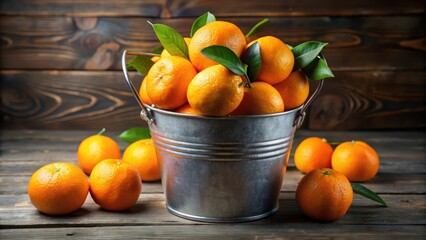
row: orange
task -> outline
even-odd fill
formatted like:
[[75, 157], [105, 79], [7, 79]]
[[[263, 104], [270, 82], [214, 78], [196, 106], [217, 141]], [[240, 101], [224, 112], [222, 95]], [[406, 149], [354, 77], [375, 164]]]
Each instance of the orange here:
[[153, 181], [160, 180], [161, 176], [160, 170], [157, 161], [154, 144], [152, 139], [143, 139], [133, 143], [128, 146], [124, 152], [123, 156], [122, 161], [129, 163], [136, 167], [139, 173], [142, 180], [145, 181]]
[[147, 93], [146, 88], [146, 77], [145, 77], [142, 82], [139, 93], [140, 96], [142, 101], [146, 104], [148, 105], [152, 105], [152, 102]]
[[119, 159], [106, 159], [95, 166], [90, 176], [90, 193], [94, 201], [104, 209], [111, 211], [120, 211], [125, 210], [133, 206], [137, 201], [141, 192], [142, 184], [140, 176], [135, 167], [128, 163], [120, 161]]
[[193, 109], [203, 115], [210, 116], [225, 116], [235, 110], [242, 101], [244, 94], [244, 89], [242, 86], [242, 78], [239, 76], [234, 74], [225, 67], [221, 65], [214, 65], [198, 73], [194, 78], [189, 85], [187, 95], [189, 103]]
[[28, 185], [28, 194], [33, 205], [40, 211], [46, 214], [55, 215], [67, 214], [77, 210], [84, 204], [89, 190], [89, 183], [86, 176], [83, 171], [72, 163], [60, 162], [45, 165], [33, 173]]
[[117, 143], [112, 139], [106, 136], [100, 135], [93, 135], [83, 140], [80, 144], [77, 152], [78, 162], [80, 166], [86, 174], [90, 174], [92, 170], [95, 166], [97, 164], [101, 161], [105, 159], [112, 158], [120, 158], [120, 149]]
[[221, 21], [215, 21], [205, 25], [197, 30], [193, 36], [190, 42], [189, 47], [189, 56], [192, 63], [199, 72], [211, 66], [219, 64], [218, 63], [204, 56], [201, 52], [201, 50], [207, 47], [214, 45], [219, 45], [227, 47], [233, 51], [239, 58], [244, 51], [246, 44], [246, 40], [244, 35], [239, 28], [235, 25], [229, 22]]
[[251, 88], [244, 88], [244, 96], [242, 101], [238, 107], [231, 115], [244, 115], [267, 114], [278, 113], [284, 111], [284, 103], [278, 91], [271, 85], [265, 82], [254, 82], [251, 84]]
[[352, 203], [353, 199], [353, 191], [349, 180], [342, 174], [332, 169], [326, 168], [320, 168], [312, 171], [305, 175], [298, 184], [296, 192], [296, 201], [299, 207], [305, 215], [314, 219], [322, 221], [334, 221], [345, 215]]
[[[171, 56], [169, 52], [165, 49], [163, 49], [163, 51], [161, 53], [161, 58], [162, 58], [166, 57]], [[185, 37], [184, 39], [187, 45], [188, 46], [191, 40], [191, 38]]]
[[295, 165], [298, 170], [304, 173], [307, 173], [315, 169], [320, 168], [331, 168], [331, 159], [333, 152], [332, 148], [325, 138], [310, 137], [303, 140], [298, 146], [295, 151], [294, 158]]
[[176, 112], [181, 113], [193, 115], [202, 115], [199, 112], [192, 108], [189, 104], [186, 104], [181, 107], [177, 109], [176, 108]]
[[294, 64], [294, 56], [291, 50], [287, 46], [284, 42], [277, 38], [272, 36], [266, 36], [257, 39], [249, 43], [246, 48], [250, 47], [253, 43], [258, 42], [260, 46], [261, 58], [261, 65], [260, 70], [257, 77], [258, 80], [266, 82], [273, 85], [282, 81], [287, 78], [290, 74], [293, 68]]
[[332, 156], [332, 166], [335, 170], [340, 172], [346, 176], [349, 180], [354, 181], [360, 182], [367, 181], [373, 178], [377, 173], [379, 169], [379, 158], [377, 152], [370, 146], [366, 143], [361, 141], [354, 141], [350, 142], [345, 142], [337, 146]]
[[197, 73], [197, 72], [191, 63], [184, 58], [177, 56], [171, 56], [169, 57], [161, 58], [150, 69], [146, 77], [146, 91], [153, 104], [162, 109], [171, 110], [179, 107], [188, 102], [186, 95], [188, 86], [191, 81]]
[[290, 74], [285, 80], [279, 83], [274, 85], [274, 86], [280, 93], [286, 107], [286, 110], [290, 110], [298, 107], [302, 105], [306, 100], [309, 94], [309, 83], [308, 79], [304, 73], [300, 71], [295, 71]]

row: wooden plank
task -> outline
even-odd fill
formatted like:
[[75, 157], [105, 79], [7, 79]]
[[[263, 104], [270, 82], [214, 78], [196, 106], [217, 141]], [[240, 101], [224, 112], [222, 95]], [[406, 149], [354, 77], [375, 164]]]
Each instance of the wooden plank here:
[[[123, 49], [133, 49], [147, 51], [160, 44], [146, 20], [162, 23], [175, 27], [183, 36], [188, 36], [193, 20], [192, 18], [166, 19], [130, 18], [103, 18], [41, 17], [4, 16], [0, 18], [0, 34], [2, 40], [0, 58], [0, 68], [5, 69], [86, 69], [90, 70], [121, 69], [120, 54]], [[272, 18], [269, 25], [261, 35], [274, 35], [293, 45], [304, 41], [313, 40], [329, 42], [329, 46], [323, 51], [333, 70], [424, 70], [426, 66], [424, 31], [422, 27], [426, 17], [422, 15], [414, 16], [378, 17], [343, 17], [339, 18], [323, 17], [288, 18], [284, 17]], [[236, 23], [245, 33], [262, 18], [246, 17], [242, 18], [220, 18]]]
[[425, 116], [426, 110], [426, 72], [416, 72], [416, 73], [401, 71], [382, 71], [360, 72], [352, 71], [350, 72], [335, 72], [335, 78], [326, 80], [322, 91], [319, 96], [312, 104], [308, 116], [308, 127], [312, 129], [333, 130], [354, 129], [418, 128], [426, 128], [426, 120]]
[[[54, 217], [41, 214], [33, 207], [27, 195], [0, 195], [0, 212], [2, 216], [0, 223], [1, 228], [44, 227], [105, 226], [148, 225], [173, 225], [194, 224], [194, 222], [177, 217], [167, 212], [165, 205], [163, 194], [142, 194], [135, 206], [124, 212], [108, 212], [101, 209], [97, 206], [89, 196], [81, 209], [65, 217]], [[381, 207], [376, 203], [357, 195], [354, 198], [354, 202], [346, 215], [338, 221], [334, 223], [335, 227], [342, 225], [402, 225], [411, 224], [422, 225], [426, 224], [424, 203], [425, 205], [425, 195], [402, 195], [382, 195], [382, 198], [388, 203], [389, 208]], [[294, 197], [294, 193], [284, 193], [280, 195], [279, 202], [280, 206], [277, 212], [272, 216], [263, 220], [258, 221], [251, 223], [260, 225], [271, 224], [313, 223], [316, 222], [304, 216], [298, 208]]]
[[[97, 130], [104, 127], [110, 130], [118, 130], [122, 131], [130, 127], [147, 126], [139, 117], [140, 109], [130, 92], [121, 72], [117, 71], [104, 72], [94, 71], [0, 71], [2, 101], [0, 109], [3, 113], [4, 126], [8, 129], [28, 128], [37, 129], [88, 129]], [[379, 71], [373, 72], [343, 71], [335, 71], [335, 79], [327, 79], [323, 90], [310, 109], [307, 120], [307, 127], [314, 129], [342, 130], [357, 129], [421, 128], [426, 126], [426, 122], [424, 118], [426, 93], [425, 72], [411, 71]], [[135, 74], [132, 77], [136, 86], [140, 84], [140, 76]]]
[[213, 12], [216, 16], [234, 16], [238, 17], [263, 16], [267, 17], [288, 16], [312, 16], [325, 15], [332, 16], [387, 15], [410, 14], [417, 14], [425, 12], [425, 8], [424, 3], [420, 0], [410, 0], [402, 2], [394, 0], [388, 1], [372, 1], [364, 0], [353, 2], [337, 2], [329, 0], [318, 1], [298, 0], [283, 1], [277, 0], [260, 2], [256, 0], [246, 0], [243, 5], [237, 1], [218, 0], [213, 2], [206, 0], [193, 1], [187, 0], [163, 1], [133, 1], [129, 0], [113, 1], [108, 1], [101, 4], [93, 0], [64, 1], [46, 0], [16, 0], [12, 1], [1, 1], [0, 14], [15, 15], [34, 15], [38, 16], [55, 15], [86, 16], [124, 16], [175, 17], [196, 17], [207, 11]]
[[[19, 15], [48, 16], [54, 15], [81, 16], [133, 16], [156, 17], [160, 17], [163, 10], [163, 7], [166, 1], [162, 0], [155, 0], [133, 1], [129, 0], [111, 1], [105, 1], [101, 3], [95, 0], [63, 0], [59, 1], [51, 0], [16, 0], [12, 1], [0, 1], [0, 14], [5, 15]], [[411, 8], [408, 5], [407, 8]]]
[[[5, 116], [6, 128], [37, 128], [76, 129], [100, 129], [105, 127], [110, 130], [124, 130], [129, 127], [146, 126], [145, 122], [139, 118], [140, 108], [125, 82], [122, 72], [69, 72], [47, 71], [38, 72], [13, 71], [1, 73], [2, 79], [2, 99], [1, 109]], [[139, 86], [141, 77], [131, 74], [135, 80], [135, 85]]]
[[397, 238], [422, 239], [426, 236], [424, 226], [415, 225], [383, 226], [355, 225], [340, 225], [336, 228], [336, 224], [313, 224], [307, 228], [305, 224], [291, 223], [284, 226], [278, 224], [270, 225], [256, 225], [250, 224], [249, 228], [246, 224], [223, 224], [201, 225], [145, 226], [91, 227], [47, 228], [42, 228], [6, 229], [0, 230], [0, 235], [7, 239], [59, 239], [63, 238], [88, 239], [101, 239], [105, 238], [116, 239], [174, 239], [178, 240], [195, 239], [200, 239], [213, 240], [217, 239], [230, 240], [244, 240], [248, 239], [259, 240], [307, 239], [322, 239], [326, 238], [337, 239], [368, 239], [387, 240], [391, 238]]

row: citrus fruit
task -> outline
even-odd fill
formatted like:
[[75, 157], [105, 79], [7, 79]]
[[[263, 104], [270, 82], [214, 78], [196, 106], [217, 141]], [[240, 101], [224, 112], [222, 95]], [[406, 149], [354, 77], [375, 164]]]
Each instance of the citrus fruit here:
[[150, 69], [146, 77], [146, 91], [153, 104], [162, 109], [169, 110], [177, 108], [188, 102], [186, 96], [188, 85], [197, 73], [195, 69], [189, 61], [184, 58], [177, 56], [170, 56], [159, 59]]
[[303, 140], [297, 147], [295, 151], [294, 158], [295, 165], [298, 170], [304, 173], [307, 173], [315, 169], [320, 168], [331, 168], [331, 159], [333, 152], [332, 148], [325, 138], [310, 137]]
[[353, 191], [349, 180], [342, 174], [332, 169], [326, 168], [319, 168], [311, 171], [302, 178], [297, 187], [296, 194], [296, 201], [299, 207], [305, 215], [314, 219], [322, 221], [334, 221], [345, 215], [352, 203], [353, 197]]
[[123, 156], [122, 161], [129, 163], [136, 167], [141, 177], [142, 181], [153, 181], [160, 180], [161, 176], [160, 170], [157, 161], [154, 144], [152, 139], [143, 139], [138, 141], [134, 142], [128, 146], [124, 152]]
[[367, 181], [373, 178], [377, 173], [379, 169], [379, 158], [377, 152], [370, 146], [366, 143], [361, 141], [350, 141], [339, 144], [336, 148], [332, 156], [332, 166], [335, 170], [340, 172], [346, 176], [349, 180], [354, 181], [360, 182]]
[[219, 64], [218, 63], [204, 56], [201, 52], [201, 50], [207, 47], [214, 45], [219, 45], [227, 47], [233, 51], [238, 57], [240, 57], [246, 45], [246, 40], [244, 35], [239, 28], [235, 25], [229, 22], [221, 21], [215, 21], [205, 25], [197, 30], [193, 36], [190, 42], [189, 47], [189, 56], [192, 63], [198, 71], [202, 71], [208, 67]]
[[114, 140], [109, 137], [101, 135], [93, 135], [83, 140], [80, 144], [77, 152], [78, 162], [80, 166], [86, 174], [90, 174], [95, 165], [101, 161], [105, 159], [112, 158], [120, 158], [120, 149], [118, 145]]
[[290, 74], [293, 68], [294, 64], [294, 56], [291, 50], [287, 46], [284, 42], [277, 38], [272, 36], [266, 36], [257, 39], [249, 43], [246, 48], [250, 47], [253, 43], [258, 42], [260, 47], [261, 59], [261, 63], [260, 70], [256, 79], [266, 82], [273, 85], [282, 81], [287, 78]]
[[[172, 55], [165, 49], [163, 49], [163, 51], [161, 53], [161, 58], [167, 57]], [[188, 47], [191, 40], [191, 38], [185, 37], [184, 39], [187, 45]]]
[[271, 85], [265, 82], [251, 82], [251, 88], [244, 88], [244, 96], [240, 104], [235, 111], [232, 112], [231, 115], [244, 115], [267, 114], [278, 113], [284, 111], [284, 104], [282, 99], [278, 91]]
[[226, 116], [237, 108], [244, 96], [244, 88], [241, 86], [242, 80], [240, 76], [234, 74], [225, 67], [221, 65], [214, 65], [203, 70], [196, 75], [189, 85], [187, 95], [189, 103], [193, 109], [203, 115], [210, 116]]
[[290, 110], [298, 107], [302, 105], [306, 100], [309, 94], [309, 83], [308, 79], [305, 74], [301, 71], [294, 71], [284, 80], [274, 85], [280, 94], [283, 100], [286, 107], [286, 110]]
[[142, 82], [139, 93], [140, 96], [142, 101], [146, 104], [148, 105], [152, 105], [152, 102], [147, 93], [146, 86], [146, 76], [142, 81]]
[[202, 115], [199, 112], [192, 108], [189, 104], [186, 104], [180, 107], [181, 108], [176, 109], [176, 112], [181, 113], [193, 115]]
[[77, 210], [84, 204], [89, 190], [89, 183], [86, 176], [83, 171], [72, 163], [60, 162], [45, 165], [33, 173], [28, 185], [28, 194], [33, 205], [41, 212], [52, 215], [58, 215], [67, 214]]
[[104, 209], [111, 211], [120, 211], [125, 210], [133, 206], [137, 201], [141, 192], [142, 184], [140, 176], [136, 168], [129, 163], [123, 162], [118, 159], [106, 159], [95, 166], [90, 176], [90, 193], [94, 201]]

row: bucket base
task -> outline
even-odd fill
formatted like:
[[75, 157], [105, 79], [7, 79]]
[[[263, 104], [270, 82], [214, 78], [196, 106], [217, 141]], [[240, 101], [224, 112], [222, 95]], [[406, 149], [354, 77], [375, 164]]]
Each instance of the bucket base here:
[[228, 223], [245, 222], [257, 220], [264, 218], [265, 218], [272, 215], [278, 210], [279, 206], [278, 201], [276, 205], [271, 211], [258, 215], [245, 217], [208, 217], [198, 216], [180, 212], [172, 208], [167, 204], [166, 205], [167, 208], [169, 212], [176, 216], [190, 220], [203, 222], [222, 223]]

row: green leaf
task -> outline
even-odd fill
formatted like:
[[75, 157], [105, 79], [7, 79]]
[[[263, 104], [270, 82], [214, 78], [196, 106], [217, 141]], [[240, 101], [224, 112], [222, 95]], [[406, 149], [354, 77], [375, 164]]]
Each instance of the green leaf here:
[[173, 56], [180, 56], [189, 59], [188, 56], [188, 48], [186, 43], [184, 39], [180, 33], [179, 33], [174, 29], [166, 25], [162, 24], [152, 24], [152, 23], [148, 21], [148, 23], [150, 23], [153, 28], [156, 35], [163, 47]]
[[248, 69], [247, 74], [250, 82], [253, 82], [256, 78], [260, 70], [261, 65], [261, 61], [260, 46], [258, 42], [255, 42], [247, 49], [242, 58], [242, 61], [248, 65]]
[[163, 46], [156, 46], [158, 47], [154, 47], [151, 51], [151, 53], [160, 54], [161, 54], [164, 48]]
[[192, 37], [198, 29], [211, 22], [217, 21], [214, 15], [209, 12], [206, 12], [206, 13], [197, 18], [194, 22], [191, 28], [190, 36], [192, 39]]
[[136, 69], [138, 72], [144, 75], [146, 75], [154, 63], [153, 61], [152, 63], [151, 57], [145, 56], [135, 56], [130, 62], [126, 64], [127, 69], [130, 70]]
[[384, 206], [387, 207], [387, 205], [381, 197], [376, 194], [376, 193], [365, 187], [360, 184], [351, 182], [352, 187], [354, 192], [367, 198], [379, 203]]
[[143, 139], [151, 138], [149, 128], [131, 128], [121, 133], [121, 134], [117, 136], [124, 141], [130, 143]]
[[201, 53], [205, 56], [221, 64], [237, 75], [246, 75], [246, 72], [243, 64], [239, 58], [233, 51], [228, 48], [224, 46], [218, 45], [214, 45], [205, 48], [201, 50]]
[[256, 25], [252, 27], [252, 29], [244, 36], [247, 38], [248, 38], [256, 34], [261, 30], [269, 23], [269, 19], [266, 18], [264, 19], [256, 24]]
[[293, 48], [291, 45], [287, 44], [286, 44], [289, 49], [292, 50]]
[[319, 57], [317, 57], [317, 58], [304, 68], [302, 70], [310, 80], [319, 80], [327, 78], [334, 77], [334, 75], [331, 70], [323, 59]]
[[319, 42], [315, 41], [309, 41], [298, 45], [298, 46], [294, 47], [291, 49], [294, 55], [295, 59], [294, 71], [295, 70], [299, 70], [297, 69], [303, 68], [309, 65], [318, 55], [321, 51], [328, 43]]

